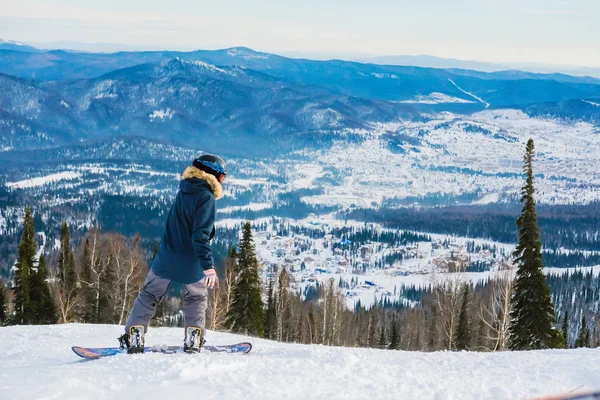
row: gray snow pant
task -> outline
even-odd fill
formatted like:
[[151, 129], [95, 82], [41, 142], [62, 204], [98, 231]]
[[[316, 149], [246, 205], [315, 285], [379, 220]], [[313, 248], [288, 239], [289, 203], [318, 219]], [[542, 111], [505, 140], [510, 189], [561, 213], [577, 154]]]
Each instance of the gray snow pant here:
[[[138, 295], [131, 310], [126, 323], [125, 331], [129, 333], [129, 328], [134, 325], [143, 325], [146, 333], [148, 329], [149, 320], [155, 315], [157, 306], [166, 294], [171, 281], [156, 275], [151, 269], [146, 278], [142, 289]], [[183, 309], [185, 326], [196, 326], [204, 329], [205, 325], [205, 313], [207, 305], [208, 292], [203, 280], [191, 284], [187, 284], [185, 290], [183, 304]]]

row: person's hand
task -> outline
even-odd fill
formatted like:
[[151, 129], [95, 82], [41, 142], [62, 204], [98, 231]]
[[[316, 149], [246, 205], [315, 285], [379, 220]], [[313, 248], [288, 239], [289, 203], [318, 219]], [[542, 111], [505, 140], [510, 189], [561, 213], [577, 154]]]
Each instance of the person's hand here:
[[204, 271], [205, 276], [204, 279], [204, 283], [206, 287], [211, 289], [217, 287], [218, 285], [218, 277], [214, 268], [211, 268], [211, 269]]

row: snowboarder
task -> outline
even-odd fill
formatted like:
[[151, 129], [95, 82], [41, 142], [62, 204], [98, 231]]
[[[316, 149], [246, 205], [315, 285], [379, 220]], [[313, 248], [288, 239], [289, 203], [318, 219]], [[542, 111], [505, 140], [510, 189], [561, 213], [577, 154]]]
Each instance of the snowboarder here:
[[193, 161], [192, 165], [184, 170], [177, 195], [167, 218], [165, 231], [158, 251], [143, 286], [134, 303], [127, 320], [124, 334], [119, 337], [120, 347], [131, 353], [140, 353], [144, 351], [144, 335], [147, 331], [149, 322], [156, 312], [156, 308], [166, 294], [171, 281], [185, 284], [183, 307], [185, 327], [184, 352], [199, 352], [204, 342], [205, 313], [207, 305], [207, 288], [213, 288], [219, 284], [214, 265], [209, 241], [213, 238], [215, 232], [214, 223], [216, 212], [216, 199], [222, 198], [222, 183], [227, 173], [225, 162], [219, 157], [205, 153]]

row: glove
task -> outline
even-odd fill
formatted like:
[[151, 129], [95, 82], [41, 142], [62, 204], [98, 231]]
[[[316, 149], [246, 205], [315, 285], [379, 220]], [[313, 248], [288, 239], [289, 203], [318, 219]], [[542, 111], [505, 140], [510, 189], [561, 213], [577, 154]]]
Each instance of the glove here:
[[214, 288], [218, 286], [218, 277], [214, 268], [212, 268], [205, 271], [204, 272], [205, 276], [204, 279], [204, 283], [206, 287], [210, 289]]

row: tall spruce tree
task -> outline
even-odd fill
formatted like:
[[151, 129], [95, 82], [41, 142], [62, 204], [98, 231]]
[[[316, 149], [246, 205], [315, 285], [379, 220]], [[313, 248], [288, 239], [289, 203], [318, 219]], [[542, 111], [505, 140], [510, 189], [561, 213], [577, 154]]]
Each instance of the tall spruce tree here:
[[2, 326], [6, 324], [8, 319], [8, 311], [7, 298], [6, 287], [4, 283], [0, 279], [0, 326]]
[[463, 300], [459, 317], [458, 326], [456, 333], [455, 344], [457, 350], [466, 350], [470, 348], [471, 342], [471, 325], [469, 315], [469, 285], [465, 284], [463, 294]]
[[400, 338], [399, 323], [396, 321], [393, 322], [391, 333], [390, 336], [390, 342], [388, 346], [388, 349], [393, 350], [399, 350], [400, 346]]
[[384, 349], [388, 346], [387, 339], [386, 329], [384, 325], [382, 323], [382, 326], [380, 328], [380, 332], [379, 339], [377, 344], [379, 349]]
[[530, 138], [527, 144], [523, 170], [526, 176], [526, 181], [521, 191], [522, 212], [516, 223], [519, 230], [519, 241], [513, 255], [518, 266], [513, 296], [511, 300], [512, 309], [509, 329], [510, 341], [509, 347], [513, 350], [543, 349], [560, 347], [564, 342], [559, 331], [554, 328], [555, 318], [555, 312], [550, 293], [543, 270], [540, 234], [537, 223], [536, 206], [534, 196], [534, 174], [533, 170], [534, 148], [534, 141]]
[[35, 307], [31, 300], [32, 288], [32, 275], [36, 252], [36, 245], [34, 235], [34, 223], [31, 208], [27, 206], [23, 224], [23, 232], [19, 246], [19, 254], [17, 259], [13, 285], [14, 299], [13, 297], [14, 311], [12, 321], [13, 324], [31, 324], [35, 322]]
[[75, 270], [74, 254], [70, 246], [70, 236], [68, 227], [66, 222], [62, 224], [60, 236], [61, 250], [58, 263], [59, 281], [59, 293], [61, 309], [61, 322], [65, 323], [71, 321], [75, 314], [76, 310], [74, 306], [77, 300], [78, 291], [78, 283], [77, 274]]
[[264, 332], [264, 307], [261, 296], [261, 290], [258, 269], [259, 265], [255, 252], [250, 222], [246, 222], [243, 228], [242, 238], [239, 245], [237, 273], [234, 282], [232, 303], [229, 310], [227, 321], [227, 325], [232, 331], [247, 334], [258, 336], [263, 336]]
[[375, 308], [372, 308], [369, 312], [370, 316], [369, 317], [369, 322], [367, 332], [368, 332], [367, 341], [367, 346], [370, 347], [375, 347], [376, 343], [376, 324], [377, 322]]
[[90, 242], [89, 237], [84, 240], [83, 251], [80, 260], [80, 264], [81, 268], [80, 273], [81, 290], [80, 291], [81, 299], [78, 311], [79, 317], [83, 322], [88, 323], [97, 322], [97, 314], [95, 304], [95, 293], [93, 285], [92, 268], [92, 260], [90, 246]]
[[590, 333], [586, 320], [585, 315], [582, 315], [581, 326], [580, 334], [579, 335], [575, 343], [575, 347], [577, 348], [586, 347], [590, 347]]
[[568, 334], [569, 328], [569, 314], [567, 309], [565, 312], [562, 328], [562, 333], [565, 343], [565, 348], [569, 348]]
[[99, 280], [100, 286], [98, 289], [100, 293], [99, 292], [98, 306], [96, 311], [97, 313], [97, 319], [98, 323], [111, 323], [115, 317], [116, 308], [115, 307], [115, 297], [111, 290], [116, 284], [117, 279], [116, 276], [116, 267], [113, 255], [110, 253], [106, 260], [102, 261], [103, 265]]
[[269, 284], [267, 294], [267, 305], [265, 315], [265, 324], [264, 337], [269, 339], [273, 339], [276, 335], [276, 319], [277, 321], [275, 302], [276, 302], [274, 292], [274, 278], [269, 279]]
[[431, 303], [431, 314], [427, 332], [428, 336], [427, 341], [427, 346], [430, 351], [434, 351], [437, 350], [439, 339], [438, 316], [439, 312], [435, 304]]
[[50, 292], [50, 288], [46, 280], [47, 276], [45, 259], [44, 255], [41, 255], [38, 262], [37, 271], [32, 272], [31, 287], [32, 287], [31, 296], [32, 303], [35, 310], [35, 323], [44, 324], [53, 324], [57, 322], [56, 306], [53, 298]]

